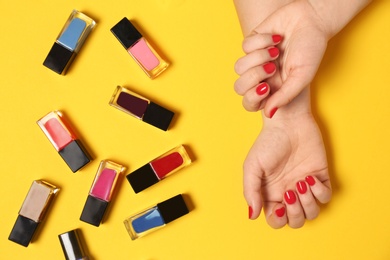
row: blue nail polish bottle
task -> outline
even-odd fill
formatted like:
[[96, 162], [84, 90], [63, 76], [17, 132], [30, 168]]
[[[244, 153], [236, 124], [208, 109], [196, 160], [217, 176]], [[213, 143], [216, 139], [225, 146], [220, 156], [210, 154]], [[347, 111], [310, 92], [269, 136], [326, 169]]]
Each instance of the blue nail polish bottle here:
[[170, 222], [190, 212], [181, 194], [180, 194], [171, 198], [132, 216], [128, 218], [124, 221], [125, 226], [132, 240], [136, 239], [150, 233], [163, 227]]
[[44, 62], [43, 61], [43, 65], [55, 72], [64, 75], [66, 71], [79, 51], [89, 34], [97, 23], [94, 20], [82, 13], [74, 9], [73, 11], [62, 29], [51, 49]]

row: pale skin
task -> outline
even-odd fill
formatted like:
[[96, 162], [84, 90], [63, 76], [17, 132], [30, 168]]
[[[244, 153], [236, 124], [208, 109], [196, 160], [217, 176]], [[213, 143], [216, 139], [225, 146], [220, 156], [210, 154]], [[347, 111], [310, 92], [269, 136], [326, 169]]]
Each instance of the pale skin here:
[[263, 208], [268, 224], [274, 228], [280, 228], [287, 224], [293, 228], [302, 227], [306, 221], [317, 217], [320, 210], [319, 204], [329, 202], [332, 194], [326, 154], [321, 134], [311, 112], [309, 85], [316, 73], [326, 48], [328, 40], [338, 32], [361, 10], [371, 1], [363, 0], [234, 0], [244, 37], [243, 48], [246, 55], [236, 62], [235, 69], [239, 77], [234, 86], [237, 93], [243, 96], [243, 107], [249, 111], [262, 110], [263, 127], [244, 161], [244, 195], [249, 207], [249, 219], [257, 219]]

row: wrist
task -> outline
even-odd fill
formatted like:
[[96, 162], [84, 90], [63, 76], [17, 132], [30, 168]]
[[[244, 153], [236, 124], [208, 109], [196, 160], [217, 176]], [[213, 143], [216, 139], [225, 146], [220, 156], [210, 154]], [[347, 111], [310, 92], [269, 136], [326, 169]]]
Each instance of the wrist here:
[[359, 12], [369, 4], [373, 0], [306, 0], [311, 6], [317, 15], [322, 24], [323, 28], [327, 35], [329, 40], [331, 38], [344, 28]]
[[[252, 31], [255, 28], [274, 12], [286, 5], [287, 5], [297, 0], [277, 0], [279, 1], [271, 0], [234, 0], [235, 7], [240, 23], [241, 27], [244, 37], [248, 36]], [[263, 10], [260, 12], [257, 10]]]
[[278, 124], [283, 123], [290, 121], [296, 121], [300, 118], [303, 118], [308, 116], [312, 117], [311, 110], [311, 103], [310, 90], [310, 86], [307, 86], [294, 100], [287, 105], [282, 107], [277, 110], [272, 118], [265, 117], [263, 110], [262, 112], [263, 124], [264, 126]]

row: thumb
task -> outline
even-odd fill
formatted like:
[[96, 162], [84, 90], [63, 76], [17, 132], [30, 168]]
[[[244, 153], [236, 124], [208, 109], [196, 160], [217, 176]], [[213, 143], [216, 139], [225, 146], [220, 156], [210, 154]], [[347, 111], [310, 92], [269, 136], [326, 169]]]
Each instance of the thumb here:
[[303, 91], [303, 89], [310, 85], [310, 77], [302, 75], [300, 72], [301, 70], [304, 71], [304, 69], [295, 69], [287, 78], [286, 80], [278, 90], [269, 96], [264, 108], [264, 113], [267, 117], [271, 118], [277, 109], [287, 105]]
[[272, 15], [269, 15], [259, 24], [251, 31], [250, 35], [256, 34], [271, 33], [280, 33], [284, 32], [283, 28], [285, 28], [284, 22], [283, 18], [282, 20], [278, 15], [270, 14]]
[[255, 160], [251, 160], [249, 156], [244, 163], [244, 171], [243, 180], [244, 196], [248, 205], [249, 213], [249, 219], [254, 219], [258, 218], [261, 212], [263, 205], [261, 193], [261, 188], [262, 178], [261, 180], [262, 173], [261, 169]]

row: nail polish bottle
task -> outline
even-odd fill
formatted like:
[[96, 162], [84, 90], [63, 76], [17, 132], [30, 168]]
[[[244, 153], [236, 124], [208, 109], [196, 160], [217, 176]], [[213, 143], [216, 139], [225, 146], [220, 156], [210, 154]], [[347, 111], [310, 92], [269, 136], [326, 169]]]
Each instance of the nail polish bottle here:
[[64, 255], [66, 260], [89, 260], [89, 257], [87, 256], [85, 251], [82, 245], [78, 229], [74, 229], [74, 230], [69, 231], [62, 234], [58, 235]]
[[58, 193], [59, 189], [53, 185], [45, 181], [41, 180], [35, 180], [32, 184], [26, 197], [19, 212], [18, 217], [10, 234], [8, 239], [12, 241], [25, 247], [27, 247], [31, 241], [36, 230], [37, 230], [38, 226], [43, 220], [56, 194]]
[[123, 173], [126, 168], [118, 164], [111, 161], [103, 160], [100, 164], [95, 177], [81, 215], [80, 220], [82, 221], [98, 227], [102, 221], [105, 213], [110, 202], [112, 198], [113, 193], [116, 186], [119, 175]]
[[38, 120], [37, 123], [46, 136], [63, 159], [67, 164], [73, 173], [78, 171], [92, 160], [91, 157], [84, 147], [80, 140], [76, 136], [70, 127], [68, 123], [64, 120], [63, 115], [60, 111], [52, 111], [45, 116]]
[[134, 59], [147, 75], [152, 79], [156, 77], [161, 73], [167, 68], [169, 64], [154, 50], [147, 40], [135, 27], [129, 20], [125, 17], [114, 26], [111, 31], [123, 46]]
[[189, 210], [181, 194], [180, 194], [173, 197], [145, 210], [126, 219], [124, 222], [126, 229], [132, 240], [139, 238], [163, 227], [167, 224], [189, 213]]
[[82, 13], [74, 9], [73, 11], [68, 19], [52, 47], [43, 64], [45, 66], [55, 72], [59, 74], [65, 74], [67, 69], [81, 48], [86, 39], [96, 24], [94, 20]]
[[164, 131], [167, 131], [175, 113], [151, 101], [146, 98], [118, 85], [109, 102], [110, 105], [132, 116], [158, 128]]
[[191, 160], [184, 146], [181, 145], [165, 153], [148, 163], [136, 170], [126, 176], [135, 193], [137, 193], [155, 184], [190, 164]]

